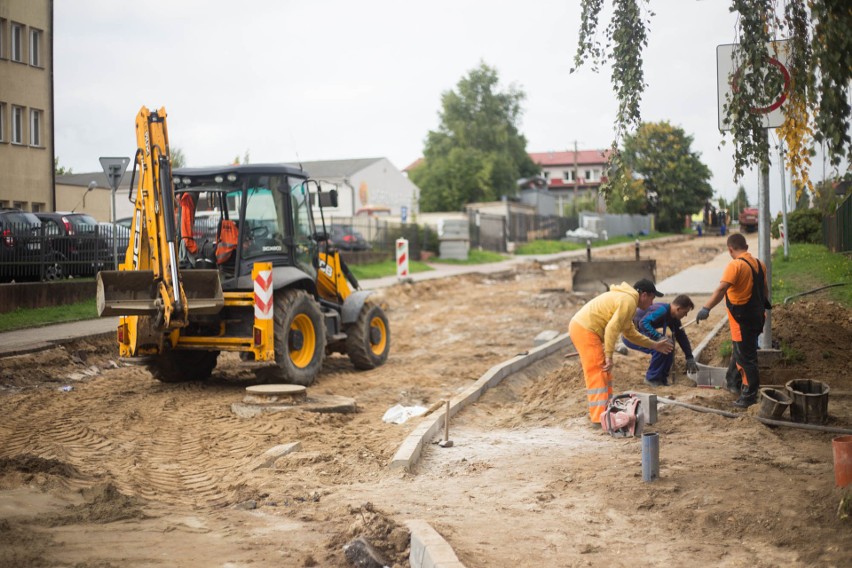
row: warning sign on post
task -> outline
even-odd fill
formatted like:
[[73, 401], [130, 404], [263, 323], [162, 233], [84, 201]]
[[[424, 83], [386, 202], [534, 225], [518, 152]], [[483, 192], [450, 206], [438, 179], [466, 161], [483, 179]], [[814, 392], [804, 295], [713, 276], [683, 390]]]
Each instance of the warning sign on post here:
[[[790, 84], [790, 76], [787, 66], [789, 47], [789, 40], [769, 42], [767, 47], [769, 56], [766, 72], [768, 78], [762, 83], [768, 87], [767, 92], [758, 94], [758, 104], [750, 110], [763, 118], [763, 128], [775, 128], [784, 123], [783, 106], [789, 94]], [[717, 46], [718, 125], [720, 130], [731, 130], [731, 123], [726, 121], [728, 115], [725, 110], [725, 104], [730, 102], [731, 94], [744, 87], [740, 78], [748, 71], [739, 44], [725, 44]]]

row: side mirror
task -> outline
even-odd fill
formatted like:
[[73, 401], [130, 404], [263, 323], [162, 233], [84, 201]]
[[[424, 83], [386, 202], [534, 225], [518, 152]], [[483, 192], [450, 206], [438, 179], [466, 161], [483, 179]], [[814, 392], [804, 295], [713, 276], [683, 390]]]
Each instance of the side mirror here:
[[318, 193], [319, 197], [319, 203], [320, 207], [325, 208], [329, 207], [336, 208], [338, 205], [338, 195], [337, 190], [333, 189], [327, 192], [322, 192]]

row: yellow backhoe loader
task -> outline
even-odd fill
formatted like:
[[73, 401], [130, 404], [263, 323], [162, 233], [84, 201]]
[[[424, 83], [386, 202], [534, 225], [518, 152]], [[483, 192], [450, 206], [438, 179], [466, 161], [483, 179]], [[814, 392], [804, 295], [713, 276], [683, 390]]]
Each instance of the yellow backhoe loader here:
[[[345, 353], [357, 369], [372, 369], [386, 362], [390, 348], [390, 328], [384, 311], [359, 284], [329, 243], [321, 208], [337, 205], [337, 191], [324, 191], [304, 170], [279, 164], [253, 164], [171, 170], [165, 108], [153, 111], [143, 107], [136, 117], [137, 146], [129, 196], [135, 207], [126, 257], [117, 271], [100, 271], [97, 280], [97, 303], [99, 316], [119, 316], [117, 335], [121, 358], [147, 366], [155, 378], [164, 382], [204, 380], [210, 376], [221, 351], [238, 351], [242, 360], [256, 367], [256, 374], [264, 381], [309, 385], [315, 381], [327, 353]], [[317, 231], [312, 210], [318, 205], [323, 227]]]

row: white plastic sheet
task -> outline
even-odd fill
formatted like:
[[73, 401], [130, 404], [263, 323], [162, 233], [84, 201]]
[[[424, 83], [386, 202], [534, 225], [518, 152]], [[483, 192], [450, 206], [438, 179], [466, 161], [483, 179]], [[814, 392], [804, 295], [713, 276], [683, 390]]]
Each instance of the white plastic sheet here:
[[427, 411], [427, 408], [420, 406], [408, 406], [408, 407], [397, 404], [386, 411], [382, 418], [383, 422], [390, 423], [401, 424], [405, 422], [410, 418], [422, 415]]

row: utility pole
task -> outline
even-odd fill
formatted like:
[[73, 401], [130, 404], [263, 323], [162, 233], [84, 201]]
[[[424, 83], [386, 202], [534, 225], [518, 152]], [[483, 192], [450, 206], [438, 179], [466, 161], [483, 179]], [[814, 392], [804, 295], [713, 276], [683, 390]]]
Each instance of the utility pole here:
[[575, 139], [574, 144], [574, 208], [576, 212], [577, 207], [578, 191], [579, 178], [578, 173], [578, 157], [577, 142]]
[[[765, 279], [771, 294], [772, 287], [772, 269], [769, 224], [770, 226], [769, 205], [769, 156], [765, 155], [760, 166], [758, 198], [758, 256], [764, 263], [766, 267]], [[760, 339], [759, 347], [763, 349], [772, 349], [771, 334], [771, 310], [766, 310], [765, 315], [765, 322]], [[765, 134], [768, 148], [769, 136], [769, 130], [767, 127]]]

